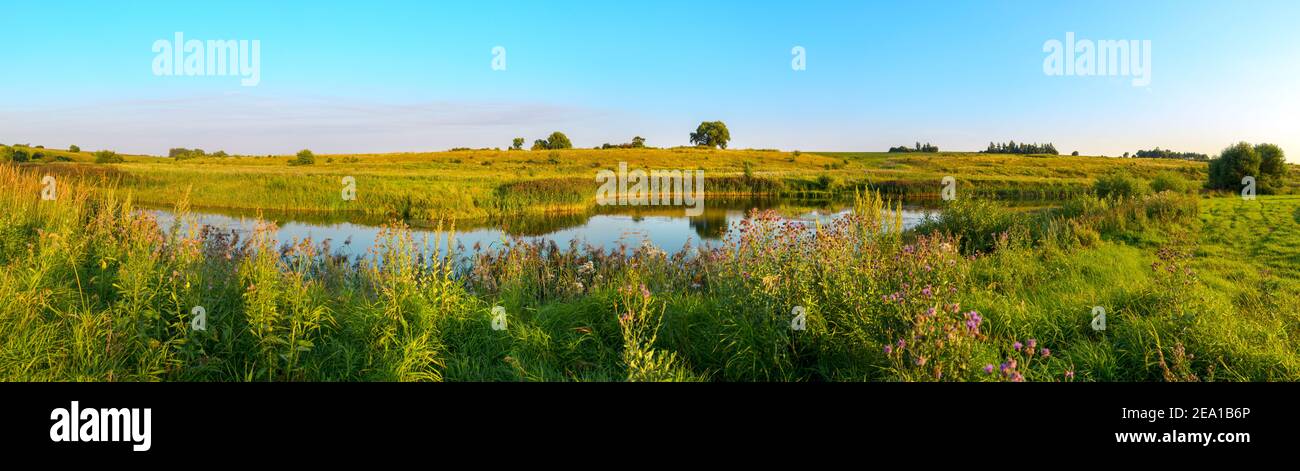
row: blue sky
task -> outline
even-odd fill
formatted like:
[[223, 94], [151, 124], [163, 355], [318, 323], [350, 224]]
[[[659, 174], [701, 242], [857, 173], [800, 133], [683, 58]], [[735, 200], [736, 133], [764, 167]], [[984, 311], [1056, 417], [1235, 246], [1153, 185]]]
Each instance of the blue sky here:
[[[1234, 141], [1277, 142], [1300, 162], [1300, 1], [1131, 1], [1124, 2], [947, 1], [893, 2], [677, 2], [382, 2], [7, 2], [0, 23], [7, 39], [0, 44], [0, 141], [160, 154], [175, 146], [244, 153], [424, 151], [460, 147], [505, 147], [514, 136], [533, 140], [560, 129], [582, 148], [644, 135], [652, 146], [683, 145], [700, 120], [723, 120], [730, 126], [733, 147], [815, 150], [876, 150], [921, 140], [952, 150], [979, 150], [993, 140], [1054, 142], [1060, 151], [1115, 155], [1153, 146], [1214, 154]], [[1090, 40], [1151, 40], [1151, 85], [1135, 88], [1128, 77], [1062, 77], [1043, 74], [1044, 41], [1065, 39], [1067, 31]], [[191, 39], [260, 40], [260, 83], [244, 88], [236, 77], [155, 77], [153, 42], [171, 39], [176, 31]], [[793, 46], [807, 49], [807, 70], [791, 70]], [[506, 71], [492, 71], [492, 48], [506, 47]]]

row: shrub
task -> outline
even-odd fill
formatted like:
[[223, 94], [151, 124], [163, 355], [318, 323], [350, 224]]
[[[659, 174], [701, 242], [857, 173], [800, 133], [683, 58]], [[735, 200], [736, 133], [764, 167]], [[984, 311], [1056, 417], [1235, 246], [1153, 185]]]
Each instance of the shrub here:
[[290, 165], [313, 165], [315, 162], [315, 155], [309, 150], [305, 149], [298, 152], [295, 159], [290, 161]]
[[938, 216], [927, 216], [926, 220], [916, 227], [915, 231], [922, 234], [936, 232], [959, 237], [962, 253], [990, 252], [997, 248], [1000, 241], [1010, 240], [1012, 235], [1016, 235], [1015, 240], [1023, 240], [1027, 234], [1027, 227], [1021, 215], [992, 201], [965, 198], [949, 201]]
[[77, 153], [81, 152], [81, 149], [76, 145], [72, 145], [69, 147], [69, 151], [72, 152]]
[[1094, 185], [1094, 190], [1098, 196], [1108, 198], [1130, 198], [1145, 195], [1148, 191], [1148, 186], [1141, 180], [1122, 170], [1117, 170], [1109, 173], [1098, 178]]
[[121, 163], [125, 161], [123, 157], [112, 151], [104, 150], [94, 152], [95, 163], [104, 164]]
[[175, 159], [180, 160], [199, 157], [204, 157], [207, 153], [202, 149], [173, 148], [169, 150], [168, 156]]
[[1189, 190], [1189, 186], [1185, 180], [1173, 172], [1166, 171], [1158, 173], [1151, 181], [1150, 184], [1151, 190], [1157, 193], [1167, 191], [1175, 193], [1184, 193]]

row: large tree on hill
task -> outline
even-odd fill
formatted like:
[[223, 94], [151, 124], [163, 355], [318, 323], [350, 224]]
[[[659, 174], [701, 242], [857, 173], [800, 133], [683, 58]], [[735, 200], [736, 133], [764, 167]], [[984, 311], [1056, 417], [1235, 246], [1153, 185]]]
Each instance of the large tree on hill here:
[[703, 122], [698, 126], [696, 131], [690, 134], [690, 142], [698, 146], [709, 147], [718, 147], [725, 150], [730, 139], [729, 132], [724, 122], [718, 121], [712, 122]]

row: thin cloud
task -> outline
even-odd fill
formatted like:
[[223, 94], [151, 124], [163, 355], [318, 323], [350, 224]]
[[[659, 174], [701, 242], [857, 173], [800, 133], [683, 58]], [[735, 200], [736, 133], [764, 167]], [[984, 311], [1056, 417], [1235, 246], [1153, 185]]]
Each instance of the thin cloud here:
[[210, 150], [257, 154], [287, 152], [306, 147], [322, 152], [428, 151], [461, 146], [505, 147], [515, 135], [539, 136], [561, 128], [579, 129], [606, 120], [612, 113], [607, 110], [542, 103], [520, 103], [461, 101], [434, 101], [414, 103], [382, 103], [323, 97], [272, 97], [241, 93], [230, 93], [178, 97], [106, 101], [89, 105], [0, 110], [0, 120], [9, 135], [5, 139], [62, 146], [67, 139], [88, 148], [112, 148], [123, 152], [161, 154], [171, 147], [200, 147]]

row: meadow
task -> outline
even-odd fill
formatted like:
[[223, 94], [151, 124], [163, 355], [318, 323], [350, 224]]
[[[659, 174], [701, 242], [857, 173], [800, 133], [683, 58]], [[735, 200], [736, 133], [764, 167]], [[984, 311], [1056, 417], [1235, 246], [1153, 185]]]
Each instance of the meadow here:
[[[381, 219], [399, 218], [416, 225], [434, 225], [441, 220], [482, 221], [522, 214], [592, 213], [595, 209], [596, 172], [626, 162], [630, 168], [705, 170], [709, 196], [755, 195], [850, 200], [854, 194], [868, 189], [896, 199], [938, 199], [941, 178], [953, 175], [965, 196], [1028, 200], [1058, 200], [1089, 192], [1096, 176], [1119, 169], [1148, 180], [1163, 172], [1191, 183], [1205, 180], [1205, 163], [1167, 159], [1123, 159], [1070, 156], [1028, 156], [970, 153], [897, 154], [885, 153], [822, 153], [677, 148], [669, 149], [576, 149], [541, 151], [472, 150], [424, 153], [319, 155], [314, 165], [288, 165], [293, 156], [172, 158], [129, 156], [120, 164], [94, 164], [90, 154], [47, 151], [45, 162], [31, 165], [48, 175], [86, 179], [99, 188], [130, 188], [137, 204], [167, 208], [184, 199], [197, 208], [229, 210], [259, 210]], [[356, 200], [341, 199], [342, 179], [349, 176], [356, 180]], [[55, 155], [71, 161], [52, 161]]]
[[[282, 158], [166, 160], [134, 155], [114, 166], [75, 162], [0, 165], [0, 201], [7, 209], [0, 221], [0, 378], [12, 381], [1292, 381], [1300, 379], [1300, 217], [1300, 196], [1264, 196], [1251, 200], [1186, 190], [1100, 197], [1092, 191], [1097, 177], [1121, 166], [1142, 183], [1172, 173], [1194, 183], [1204, 178], [1204, 164], [1171, 160], [981, 155], [819, 154], [689, 150], [576, 151], [548, 152], [479, 151], [319, 158], [310, 168], [288, 166]], [[834, 192], [853, 201], [855, 213], [809, 230], [757, 211], [718, 246], [668, 253], [654, 246], [588, 247], [519, 242], [499, 250], [430, 257], [420, 248], [455, 241], [453, 222], [435, 240], [415, 240], [405, 222], [391, 222], [368, 257], [356, 261], [333, 256], [329, 246], [308, 240], [290, 248], [273, 246], [269, 225], [246, 239], [192, 225], [166, 230], [137, 204], [169, 204], [183, 219], [192, 206], [280, 208], [308, 211], [377, 211], [431, 220], [487, 216], [494, 211], [587, 205], [591, 194], [562, 197], [565, 179], [589, 180], [596, 167], [609, 168], [621, 161], [659, 168], [701, 168], [733, 180], [720, 191]], [[898, 198], [937, 194], [938, 175], [957, 175], [960, 194], [938, 217], [911, 231], [898, 230]], [[1055, 201], [1049, 210], [1017, 212], [993, 197], [1035, 194]], [[355, 175], [367, 209], [353, 210], [336, 201], [342, 175]], [[57, 199], [42, 201], [40, 175], [59, 173]], [[535, 195], [501, 190], [514, 185], [537, 189]], [[1098, 308], [1106, 315], [1105, 330], [1094, 329]]]

